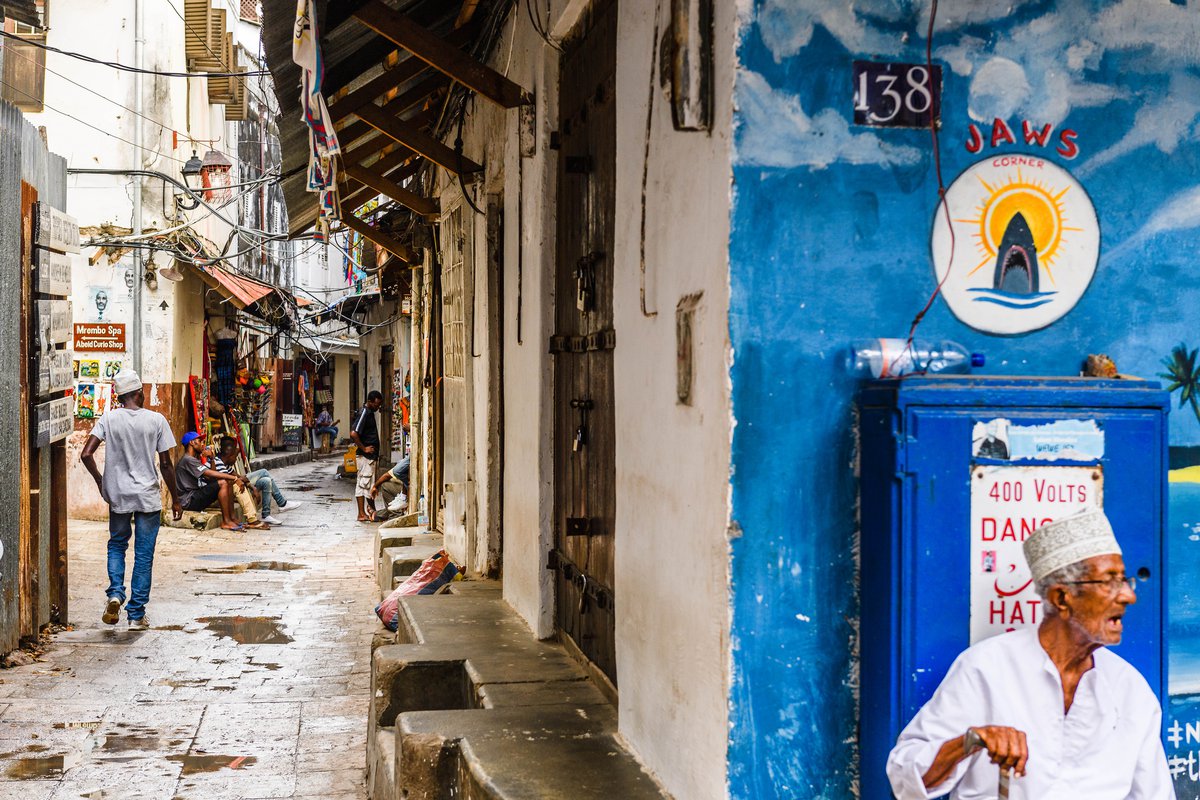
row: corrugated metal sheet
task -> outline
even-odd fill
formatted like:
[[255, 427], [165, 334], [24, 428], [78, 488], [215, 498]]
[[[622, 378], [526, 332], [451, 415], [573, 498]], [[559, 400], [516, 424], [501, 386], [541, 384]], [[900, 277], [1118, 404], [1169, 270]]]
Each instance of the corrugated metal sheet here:
[[[20, 633], [19, 600], [19, 573], [21, 488], [20, 439], [20, 376], [25, 367], [21, 360], [20, 348], [14, 345], [20, 341], [21, 292], [16, 291], [0, 292], [0, 340], [10, 345], [0, 348], [0, 653], [17, 647]], [[66, 161], [49, 153], [38, 132], [15, 107], [0, 101], [0, 286], [20, 286], [22, 221], [20, 213], [21, 185], [23, 181], [33, 185], [40, 199], [66, 210]], [[50, 491], [41, 495], [40, 541], [48, 544], [50, 519], [49, 507]], [[51, 487], [49, 449], [44, 447], [40, 466], [42, 487]], [[35, 610], [38, 624], [48, 621], [48, 592], [39, 592], [39, 607]], [[47, 556], [44, 545], [37, 556], [42, 563]]]

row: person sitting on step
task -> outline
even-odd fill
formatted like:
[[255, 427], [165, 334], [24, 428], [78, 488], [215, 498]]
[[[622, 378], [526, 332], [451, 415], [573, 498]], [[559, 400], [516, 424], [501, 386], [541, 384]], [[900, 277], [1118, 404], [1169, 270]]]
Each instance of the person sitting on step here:
[[204, 436], [193, 431], [184, 434], [181, 439], [185, 452], [175, 467], [177, 488], [182, 507], [190, 511], [205, 511], [215, 500], [219, 505], [222, 516], [221, 529], [240, 531], [246, 527], [236, 522], [234, 515], [232, 485], [239, 483], [245, 485], [244, 479], [217, 471], [205, 465], [201, 460], [205, 446]]
[[[254, 496], [250, 487], [243, 482], [234, 482], [232, 491], [235, 499], [241, 508], [248, 528], [263, 530], [270, 530], [270, 525], [259, 518]], [[212, 446], [207, 446], [204, 452], [215, 470], [222, 473], [238, 477], [232, 465], [235, 461], [231, 458], [227, 461], [213, 451]], [[222, 454], [228, 458], [229, 454], [225, 453], [223, 438], [222, 443]]]
[[[266, 468], [248, 472], [244, 477], [252, 489], [261, 507], [261, 520], [274, 526], [283, 523], [272, 515], [272, 499], [277, 504], [280, 512], [291, 511], [303, 505], [303, 501], [287, 499], [280, 490], [275, 480]], [[227, 436], [220, 440], [220, 454], [223, 461], [233, 467], [235, 474], [239, 474], [243, 469], [241, 460], [238, 459], [238, 446], [235, 437]]]

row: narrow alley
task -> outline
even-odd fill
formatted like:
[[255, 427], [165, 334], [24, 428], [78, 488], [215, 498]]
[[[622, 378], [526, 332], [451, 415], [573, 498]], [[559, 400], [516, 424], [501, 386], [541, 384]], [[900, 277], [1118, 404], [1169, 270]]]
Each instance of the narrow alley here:
[[373, 529], [354, 522], [351, 482], [334, 479], [335, 460], [321, 460], [275, 471], [288, 496], [305, 502], [270, 531], [192, 531], [163, 527], [159, 535], [147, 631], [130, 631], [124, 619], [111, 628], [100, 621], [105, 581], [105, 523], [71, 521], [71, 631], [60, 633], [37, 663], [0, 672], [0, 798], [126, 800], [224, 800], [228, 798], [317, 798], [355, 800], [366, 796], [363, 784], [371, 638], [379, 623], [372, 611], [377, 593], [371, 559]]

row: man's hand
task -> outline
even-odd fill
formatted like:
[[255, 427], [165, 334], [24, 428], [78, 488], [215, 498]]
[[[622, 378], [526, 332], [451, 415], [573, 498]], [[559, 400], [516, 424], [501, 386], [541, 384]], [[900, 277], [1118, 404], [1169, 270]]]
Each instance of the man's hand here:
[[982, 740], [992, 762], [1003, 768], [1012, 769], [1016, 776], [1024, 776], [1028, 756], [1028, 747], [1025, 733], [1014, 728], [1001, 726], [973, 727]]
[[181, 519], [183, 514], [183, 507], [179, 500], [173, 500], [172, 511], [173, 519], [177, 521]]
[[377, 497], [379, 489], [378, 486], [372, 486], [369, 495], [370, 499], [374, 499]]
[[369, 455], [375, 453], [376, 449], [374, 446], [368, 446], [363, 447], [363, 453]]

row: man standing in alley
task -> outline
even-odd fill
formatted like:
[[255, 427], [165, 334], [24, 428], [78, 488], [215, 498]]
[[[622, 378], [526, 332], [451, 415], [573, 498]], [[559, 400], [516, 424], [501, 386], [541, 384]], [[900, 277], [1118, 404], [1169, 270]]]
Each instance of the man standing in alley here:
[[356, 464], [357, 476], [355, 494], [358, 510], [358, 521], [374, 521], [374, 501], [368, 503], [374, 483], [375, 465], [379, 455], [380, 442], [375, 415], [383, 403], [383, 395], [377, 390], [373, 390], [368, 394], [366, 404], [358, 411], [352, 422], [350, 436], [357, 448]]
[[1034, 800], [1041, 798], [1087, 798], [1091, 800], [1173, 800], [1175, 796], [1161, 739], [1161, 706], [1145, 678], [1133, 666], [1107, 648], [1121, 642], [1125, 612], [1136, 600], [1135, 579], [1127, 577], [1121, 550], [1103, 510], [1093, 509], [1047, 524], [1023, 541], [1024, 554], [1045, 612], [1040, 626], [998, 635], [973, 645], [958, 657], [932, 697], [900, 735], [887, 763], [887, 773], [897, 800], [922, 800], [935, 797]]
[[[136, 372], [124, 368], [113, 377], [113, 390], [118, 403], [97, 420], [83, 448], [80, 460], [95, 480], [102, 497], [109, 506], [109, 533], [107, 569], [110, 583], [102, 619], [105, 624], [115, 624], [126, 600], [125, 557], [131, 534], [134, 539], [134, 564], [131, 577], [127, 617], [131, 627], [144, 628], [148, 626], [145, 615], [151, 587], [154, 552], [161, 519], [162, 503], [159, 471], [171, 494], [173, 518], [182, 518], [182, 506], [177, 494], [175, 473], [169, 452], [176, 444], [166, 417], [145, 408], [142, 381]], [[102, 474], [97, 466], [95, 454], [101, 442], [105, 442], [105, 468]]]

